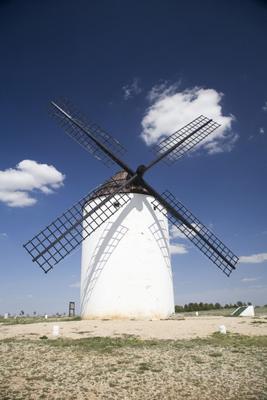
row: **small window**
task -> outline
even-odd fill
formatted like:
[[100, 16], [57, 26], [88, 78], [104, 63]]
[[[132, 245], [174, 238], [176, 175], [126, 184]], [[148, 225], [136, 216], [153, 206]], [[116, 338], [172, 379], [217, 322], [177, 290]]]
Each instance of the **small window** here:
[[120, 207], [120, 203], [117, 201], [116, 200], [113, 204], [113, 205], [116, 209]]

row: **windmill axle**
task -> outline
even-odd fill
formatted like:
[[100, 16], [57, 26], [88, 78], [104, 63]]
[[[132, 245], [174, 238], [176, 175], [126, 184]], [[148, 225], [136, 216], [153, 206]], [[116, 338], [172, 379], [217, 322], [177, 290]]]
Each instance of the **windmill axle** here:
[[142, 178], [144, 174], [146, 171], [146, 166], [142, 164], [138, 166], [136, 170], [136, 174], [137, 174], [139, 178]]

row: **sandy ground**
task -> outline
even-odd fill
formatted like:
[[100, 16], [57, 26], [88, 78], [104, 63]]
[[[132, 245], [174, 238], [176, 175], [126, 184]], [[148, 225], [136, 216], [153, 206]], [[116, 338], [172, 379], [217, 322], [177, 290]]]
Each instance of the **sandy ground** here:
[[218, 331], [220, 325], [224, 325], [228, 332], [246, 335], [267, 335], [267, 322], [266, 318], [231, 317], [186, 317], [185, 319], [171, 320], [148, 321], [132, 320], [97, 320], [44, 323], [23, 324], [13, 325], [0, 324], [0, 340], [8, 338], [36, 339], [43, 335], [52, 338], [52, 333], [53, 325], [58, 325], [60, 330], [60, 336], [74, 339], [97, 336], [109, 336], [113, 337], [125, 335], [134, 335], [143, 339], [189, 339], [199, 337], [201, 338], [206, 337]]

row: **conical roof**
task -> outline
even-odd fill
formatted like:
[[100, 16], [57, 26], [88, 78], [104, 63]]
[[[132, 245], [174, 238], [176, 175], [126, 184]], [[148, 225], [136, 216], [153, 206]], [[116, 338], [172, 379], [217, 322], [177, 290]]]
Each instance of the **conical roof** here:
[[[116, 191], [119, 187], [119, 186], [123, 185], [126, 181], [130, 179], [130, 175], [125, 171], [122, 170], [117, 173], [109, 180], [99, 187], [99, 189], [95, 192], [93, 197], [107, 196], [107, 195], [111, 194]], [[148, 191], [137, 182], [132, 182], [121, 190], [120, 193], [131, 193], [148, 194]]]

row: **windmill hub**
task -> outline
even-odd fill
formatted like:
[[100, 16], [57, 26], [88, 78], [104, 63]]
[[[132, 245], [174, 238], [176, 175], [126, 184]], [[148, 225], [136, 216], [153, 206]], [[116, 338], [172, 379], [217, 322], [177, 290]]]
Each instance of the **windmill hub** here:
[[146, 166], [142, 164], [138, 166], [136, 170], [136, 174], [137, 174], [139, 178], [142, 178], [146, 170]]

